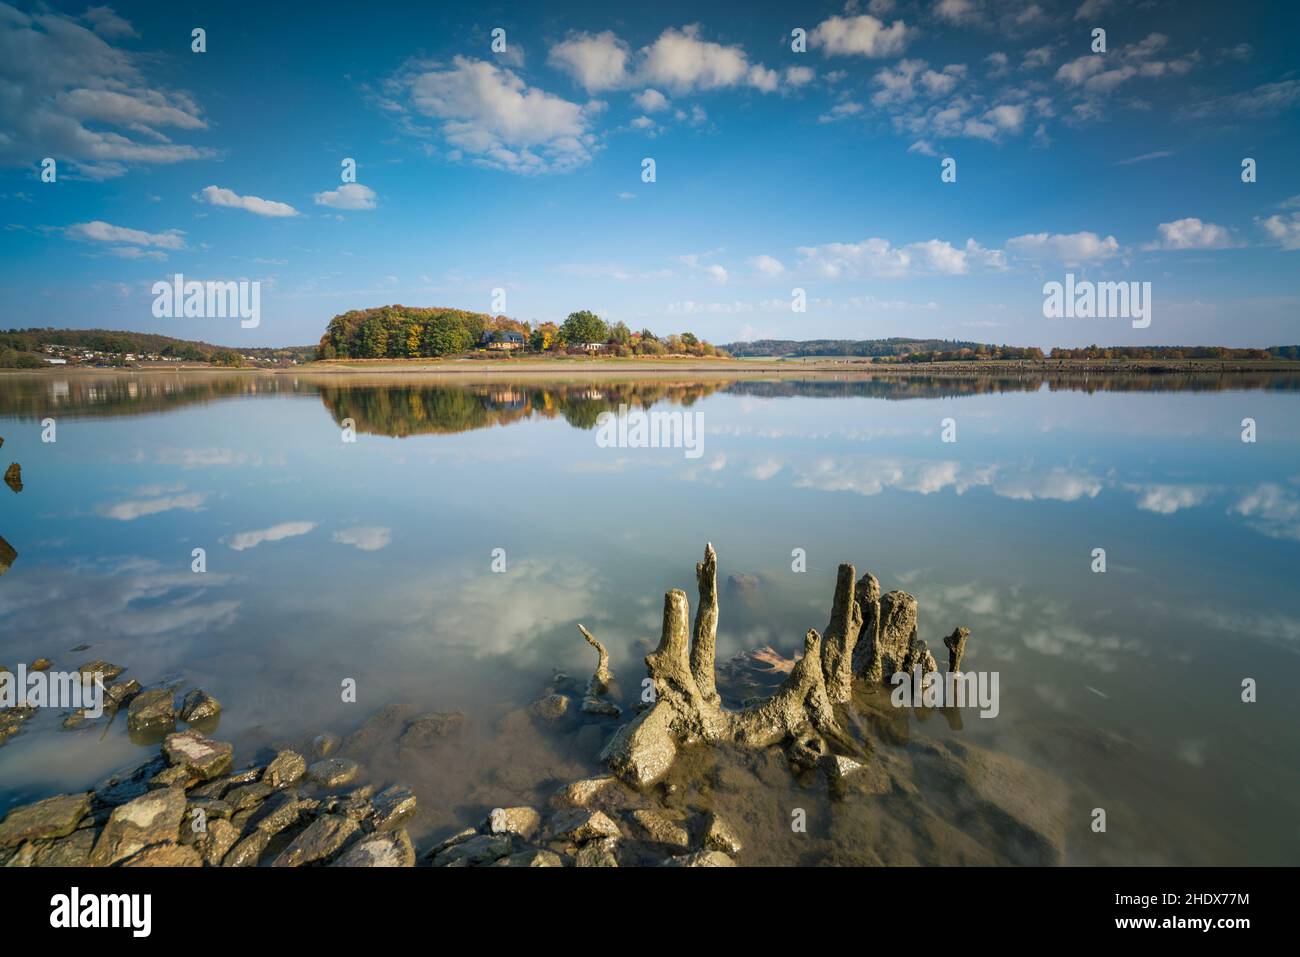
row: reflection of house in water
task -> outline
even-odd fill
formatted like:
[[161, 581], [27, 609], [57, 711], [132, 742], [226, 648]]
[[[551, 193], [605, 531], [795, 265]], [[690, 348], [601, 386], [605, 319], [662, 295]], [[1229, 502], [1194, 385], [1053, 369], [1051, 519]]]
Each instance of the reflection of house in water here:
[[599, 401], [604, 399], [604, 394], [601, 390], [593, 388], [582, 389], [571, 394], [571, 398]]
[[489, 408], [504, 409], [524, 409], [526, 402], [526, 393], [513, 389], [505, 388], [490, 391], [486, 398], [486, 403]]

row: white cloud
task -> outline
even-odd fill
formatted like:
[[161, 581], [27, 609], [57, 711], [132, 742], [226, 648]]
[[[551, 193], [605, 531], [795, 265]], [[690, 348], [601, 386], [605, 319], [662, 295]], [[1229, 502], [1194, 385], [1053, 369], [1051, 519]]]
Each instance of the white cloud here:
[[1046, 233], [1028, 234], [1008, 239], [1005, 250], [1020, 258], [1030, 260], [1051, 260], [1070, 265], [1103, 260], [1118, 255], [1119, 245], [1114, 236], [1099, 237], [1096, 233], [1086, 231], [1073, 234], [1050, 234]]
[[173, 510], [195, 511], [203, 504], [204, 496], [198, 492], [185, 494], [124, 501], [99, 507], [100, 514], [108, 518], [123, 521], [130, 521], [143, 517]]
[[1138, 493], [1137, 507], [1141, 509], [1159, 514], [1172, 514], [1182, 509], [1198, 506], [1206, 500], [1212, 490], [1204, 486], [1169, 484], [1149, 484], [1145, 485], [1129, 485], [1128, 489]]
[[668, 28], [648, 47], [641, 51], [642, 62], [638, 74], [646, 80], [678, 92], [724, 88], [747, 84], [767, 92], [776, 88], [775, 74], [759, 65], [751, 65], [744, 50], [738, 46], [727, 46], [700, 39], [698, 26], [691, 25], [680, 29]]
[[774, 257], [764, 254], [751, 259], [750, 263], [756, 271], [767, 277], [777, 277], [784, 273], [785, 269], [784, 265]]
[[314, 200], [315, 204], [343, 210], [370, 210], [376, 208], [376, 195], [373, 190], [363, 184], [353, 183], [340, 185], [339, 188], [314, 194]]
[[173, 250], [185, 249], [183, 233], [174, 229], [161, 233], [149, 233], [145, 231], [116, 226], [103, 221], [96, 221], [75, 224], [67, 228], [66, 234], [69, 238], [84, 241], [122, 243]]
[[908, 29], [902, 20], [896, 20], [888, 26], [874, 16], [866, 14], [848, 17], [833, 16], [819, 24], [809, 35], [809, 41], [812, 46], [821, 48], [824, 55], [854, 55], [876, 58], [896, 55], [904, 49], [909, 38]]
[[620, 88], [628, 83], [629, 47], [610, 30], [597, 34], [576, 33], [550, 49], [548, 62], [553, 66], [567, 72], [590, 93]]
[[815, 72], [812, 68], [803, 66], [792, 66], [786, 68], [784, 72], [785, 85], [796, 88], [806, 85], [811, 82], [815, 76]]
[[1300, 540], [1300, 496], [1293, 490], [1271, 482], [1264, 482], [1243, 494], [1237, 502], [1230, 508], [1230, 512], [1243, 516], [1252, 528], [1270, 537], [1280, 539]]
[[230, 538], [227, 544], [233, 550], [240, 551], [256, 547], [263, 543], [278, 541], [307, 534], [317, 527], [318, 522], [298, 521], [278, 524], [269, 528], [238, 533]]
[[299, 215], [298, 211], [290, 205], [282, 202], [267, 200], [254, 196], [241, 196], [229, 189], [209, 185], [193, 198], [204, 201], [214, 206], [241, 209], [261, 216], [272, 217], [291, 217]]
[[639, 107], [647, 113], [659, 112], [668, 109], [669, 101], [662, 93], [650, 87], [633, 98]]
[[933, 9], [934, 14], [941, 19], [956, 23], [964, 23], [978, 18], [979, 12], [973, 0], [936, 0]]
[[114, 47], [106, 40], [133, 35], [132, 27], [106, 7], [93, 8], [84, 15], [95, 30], [85, 28], [77, 19], [41, 9], [30, 15], [0, 3], [0, 131], [0, 164], [26, 166], [44, 155], [68, 160], [69, 166], [86, 178], [101, 180], [123, 175], [132, 164], [169, 164], [208, 156], [212, 151], [173, 142], [161, 129], [202, 130], [207, 125], [196, 103], [188, 95], [152, 87], [141, 69], [150, 60]]
[[1064, 468], [1055, 468], [1049, 472], [1040, 474], [1024, 473], [1008, 477], [995, 484], [993, 491], [999, 496], [1015, 500], [1047, 500], [1072, 502], [1084, 497], [1095, 498], [1104, 486], [1101, 480], [1085, 472], [1072, 472]]
[[1153, 250], [1223, 249], [1236, 245], [1228, 229], [1193, 217], [1188, 217], [1171, 222], [1159, 224], [1157, 228], [1160, 237], [1158, 241], [1145, 245], [1144, 249]]
[[1280, 243], [1283, 249], [1291, 251], [1300, 249], [1300, 213], [1292, 213], [1288, 216], [1276, 214], [1266, 218], [1255, 220], [1266, 231], [1271, 238]]
[[995, 269], [1003, 267], [999, 251], [985, 249], [971, 238], [962, 249], [938, 238], [896, 247], [883, 238], [871, 238], [857, 243], [832, 243], [796, 249], [802, 258], [798, 268], [828, 279], [871, 278], [899, 278], [916, 275], [959, 275], [968, 273], [972, 266]]
[[419, 113], [442, 121], [441, 131], [448, 144], [480, 165], [520, 173], [543, 173], [567, 170], [589, 162], [597, 140], [590, 131], [590, 119], [603, 105], [596, 101], [583, 106], [528, 85], [512, 71], [488, 62], [457, 56], [450, 67], [425, 64], [406, 68], [390, 85], [407, 93], [411, 106]]
[[374, 551], [382, 549], [391, 543], [391, 529], [386, 527], [354, 527], [334, 533], [333, 540], [340, 543], [353, 546], [362, 551]]

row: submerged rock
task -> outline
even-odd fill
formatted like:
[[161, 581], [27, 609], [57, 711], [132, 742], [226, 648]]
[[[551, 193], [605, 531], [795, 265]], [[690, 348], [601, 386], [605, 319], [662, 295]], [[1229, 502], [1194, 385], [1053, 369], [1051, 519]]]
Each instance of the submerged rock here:
[[308, 779], [314, 784], [323, 788], [336, 788], [349, 784], [357, 778], [360, 772], [360, 767], [356, 762], [345, 758], [327, 758], [312, 764], [307, 771]]
[[502, 867], [563, 867], [564, 863], [562, 858], [553, 851], [536, 848], [530, 848], [511, 854], [494, 862], [491, 866]]
[[472, 836], [432, 853], [432, 866], [478, 866], [492, 863], [510, 854], [512, 847], [511, 838], [506, 835], [486, 835], [474, 833]]
[[525, 840], [531, 838], [541, 826], [541, 816], [533, 807], [495, 808], [483, 824], [481, 829], [491, 834], [506, 834], [515, 835]]
[[569, 711], [571, 699], [566, 695], [556, 693], [547, 695], [539, 699], [530, 706], [529, 713], [543, 723], [548, 725], [555, 724], [562, 720]]
[[106, 685], [120, 675], [126, 669], [101, 659], [97, 659], [80, 666], [77, 670], [84, 685], [91, 685], [98, 674]]
[[464, 728], [466, 717], [461, 711], [453, 712], [436, 712], [420, 715], [410, 720], [398, 741], [399, 750], [425, 750], [434, 746], [447, 737]]
[[12, 846], [23, 842], [61, 838], [71, 834], [90, 808], [90, 792], [56, 796], [12, 809], [0, 824], [0, 847]]
[[711, 812], [708, 817], [702, 842], [704, 849], [721, 851], [729, 855], [738, 855], [743, 849], [743, 844], [729, 824], [715, 813]]
[[0, 535], [0, 576], [3, 576], [11, 568], [13, 563], [18, 557], [17, 552], [9, 542]]
[[4, 474], [4, 482], [10, 487], [13, 492], [18, 493], [22, 491], [24, 487], [21, 476], [21, 466], [17, 463], [12, 463], [7, 469]]
[[549, 831], [553, 837], [569, 841], [576, 844], [581, 844], [591, 840], [608, 837], [617, 838], [621, 836], [621, 832], [616, 822], [602, 811], [577, 808], [558, 812], [550, 820]]
[[702, 850], [688, 855], [670, 858], [662, 862], [662, 866], [685, 867], [735, 867], [735, 862], [729, 855], [717, 850]]
[[316, 736], [311, 743], [312, 755], [318, 759], [327, 757], [332, 754], [339, 744], [339, 740], [338, 736], [327, 732]]
[[671, 819], [661, 812], [649, 809], [640, 809], [632, 812], [631, 817], [642, 837], [650, 842], [683, 849], [690, 846], [690, 833], [678, 822]]
[[174, 726], [175, 718], [173, 695], [171, 689], [154, 689], [140, 692], [131, 702], [128, 711], [128, 730], [134, 732], [144, 732], [155, 731]]
[[214, 720], [221, 714], [221, 706], [219, 701], [201, 689], [195, 689], [186, 694], [183, 700], [180, 715], [181, 719], [188, 723], [194, 723], [209, 722]]

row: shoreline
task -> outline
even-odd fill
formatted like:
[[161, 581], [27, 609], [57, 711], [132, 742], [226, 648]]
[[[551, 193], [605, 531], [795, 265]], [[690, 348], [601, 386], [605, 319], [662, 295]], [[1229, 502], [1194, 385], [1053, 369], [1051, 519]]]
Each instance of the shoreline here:
[[1140, 375], [1300, 373], [1300, 360], [1261, 360], [1152, 359], [1148, 360], [995, 360], [918, 363], [885, 363], [856, 358], [760, 359], [581, 359], [324, 360], [291, 367], [221, 367], [197, 364], [139, 365], [125, 368], [61, 366], [38, 369], [1, 369], [0, 375], [128, 375], [174, 373], [202, 373], [226, 375], [279, 375], [337, 377], [364, 375], [498, 376], [678, 375], [684, 373], [737, 377], [753, 375], [852, 375], [866, 377], [980, 377], [1095, 373]]

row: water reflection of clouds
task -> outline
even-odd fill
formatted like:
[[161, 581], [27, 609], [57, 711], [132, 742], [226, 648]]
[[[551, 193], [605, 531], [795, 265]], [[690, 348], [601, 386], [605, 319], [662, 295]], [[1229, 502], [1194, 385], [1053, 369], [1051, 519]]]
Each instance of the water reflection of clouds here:
[[107, 639], [161, 639], [160, 646], [175, 638], [189, 638], [209, 630], [232, 626], [242, 603], [232, 598], [209, 599], [209, 592], [234, 583], [234, 577], [213, 572], [200, 576], [187, 571], [175, 572], [157, 562], [139, 557], [116, 561], [104, 560], [65, 567], [44, 566], [31, 570], [26, 576], [9, 578], [0, 594], [0, 611], [10, 635], [38, 636], [45, 655], [82, 643], [98, 643]]

